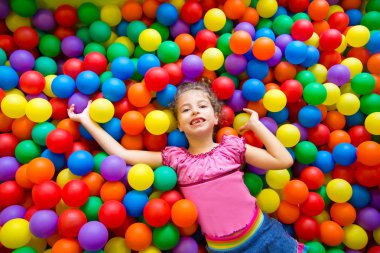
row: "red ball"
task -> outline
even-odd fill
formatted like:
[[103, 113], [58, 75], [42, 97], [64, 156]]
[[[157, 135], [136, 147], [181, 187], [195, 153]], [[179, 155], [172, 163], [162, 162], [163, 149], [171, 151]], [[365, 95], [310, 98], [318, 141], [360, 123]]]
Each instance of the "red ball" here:
[[330, 136], [330, 131], [328, 127], [326, 125], [322, 124], [318, 124], [317, 126], [308, 129], [308, 140], [313, 143], [317, 146], [321, 146], [327, 144], [328, 141]]
[[65, 38], [69, 36], [75, 36], [76, 34], [74, 29], [72, 28], [65, 27], [61, 26], [58, 26], [54, 31], [54, 35], [60, 39], [61, 41]]
[[332, 66], [338, 64], [340, 64], [342, 60], [342, 55], [338, 52], [333, 50], [331, 51], [322, 51], [320, 57], [319, 63], [323, 65], [328, 69]]
[[89, 152], [90, 152], [90, 144], [84, 139], [83, 139], [79, 142], [74, 142], [71, 149], [64, 153], [67, 160], [71, 154], [76, 151], [81, 150], [85, 150]]
[[221, 113], [219, 117], [219, 127], [228, 127], [232, 125], [234, 120], [235, 114], [232, 108], [226, 105], [223, 105], [221, 111]]
[[14, 40], [12, 36], [8, 35], [1, 35], [0, 33], [0, 48], [2, 48], [8, 56], [14, 51], [18, 48], [18, 47]]
[[306, 10], [309, 4], [309, 0], [289, 0], [288, 2], [288, 6], [291, 12], [295, 13], [307, 11]]
[[98, 215], [99, 217], [99, 221], [103, 223], [107, 228], [116, 228], [120, 226], [125, 222], [127, 214], [124, 206], [121, 202], [114, 200], [109, 200], [105, 202], [104, 202], [102, 206], [100, 207]]
[[17, 181], [7, 181], [0, 184], [0, 209], [12, 205], [20, 204], [24, 198], [24, 191], [22, 187], [15, 182]]
[[183, 75], [181, 69], [179, 65], [175, 63], [170, 63], [163, 66], [163, 68], [168, 72], [169, 76], [169, 83], [175, 85], [179, 84], [181, 81], [183, 77]]
[[161, 199], [151, 199], [145, 206], [143, 211], [143, 215], [145, 219], [148, 224], [154, 227], [160, 227], [165, 225], [170, 219], [171, 214], [171, 210], [169, 205], [165, 200]]
[[160, 151], [164, 149], [166, 147], [167, 143], [167, 135], [166, 133], [161, 135], [153, 135], [147, 131], [143, 133], [143, 143], [145, 148], [150, 151]]
[[75, 25], [78, 20], [77, 10], [73, 7], [69, 5], [65, 4], [64, 5], [60, 5], [55, 11], [54, 16], [58, 24], [64, 27], [71, 27], [75, 26]]
[[300, 99], [302, 98], [303, 88], [302, 84], [298, 81], [293, 79], [288, 79], [290, 80], [287, 80], [281, 84], [281, 90], [283, 91], [287, 98], [287, 102], [292, 103], [296, 102]]
[[330, 28], [339, 30], [340, 32], [344, 32], [344, 31], [347, 27], [349, 24], [349, 19], [348, 15], [344, 12], [335, 12], [328, 18], [328, 22], [330, 26]]
[[235, 90], [235, 85], [231, 78], [223, 76], [222, 76], [213, 80], [212, 84], [211, 85], [212, 90], [220, 100], [225, 100], [230, 98], [233, 94]]
[[79, 209], [68, 209], [64, 211], [63, 211], [59, 217], [58, 220], [58, 232], [61, 236], [66, 237], [77, 237], [80, 229], [83, 225], [87, 223], [87, 218], [83, 211]]
[[360, 165], [356, 167], [355, 175], [357, 182], [361, 185], [369, 188], [371, 187], [375, 187], [379, 185], [380, 179], [380, 170], [378, 166], [372, 166]]
[[320, 233], [320, 227], [318, 223], [314, 218], [305, 216], [302, 216], [295, 222], [294, 226], [295, 232], [298, 238], [302, 240], [309, 241], [318, 238]]
[[158, 67], [153, 67], [146, 72], [144, 79], [145, 84], [149, 91], [161, 91], [166, 88], [169, 82], [170, 78], [168, 73], [164, 68]]
[[39, 37], [37, 32], [33, 28], [25, 26], [24, 26], [17, 28], [14, 32], [13, 37], [15, 42], [21, 49], [30, 50], [34, 48], [38, 45], [39, 41]]
[[204, 30], [199, 31], [196, 36], [195, 39], [196, 47], [202, 52], [209, 48], [213, 48], [216, 47], [217, 43], [217, 37], [214, 32], [210, 31], [206, 29], [202, 29]]
[[121, 119], [124, 114], [129, 111], [134, 110], [135, 110], [135, 107], [129, 102], [127, 98], [123, 97], [125, 98], [123, 98], [117, 102], [114, 103], [115, 112], [114, 116], [120, 119]]
[[245, 139], [247, 144], [257, 147], [262, 148], [263, 146], [263, 144], [261, 140], [257, 137], [253, 131], [247, 131], [242, 134], [242, 135]]
[[84, 64], [82, 60], [75, 58], [70, 58], [63, 64], [63, 68], [62, 69], [64, 74], [69, 76], [73, 78], [74, 80], [84, 69]]
[[307, 186], [309, 190], [314, 190], [318, 189], [323, 185], [324, 181], [324, 175], [322, 171], [318, 168], [314, 166], [310, 166], [303, 169], [300, 174], [300, 180], [304, 182]]
[[43, 75], [39, 72], [32, 70], [24, 72], [20, 77], [19, 84], [19, 85], [22, 91], [23, 91], [28, 94], [35, 95], [39, 94], [41, 93], [45, 86], [45, 79]]
[[307, 216], [316, 216], [320, 214], [324, 209], [325, 205], [325, 203], [322, 197], [317, 193], [313, 192], [309, 192], [309, 196], [308, 196], [307, 200], [300, 205], [300, 209], [303, 214]]
[[52, 131], [47, 135], [46, 140], [46, 145], [48, 149], [55, 153], [64, 153], [72, 148], [73, 142], [73, 137], [71, 133], [69, 131], [62, 129], [57, 128]]
[[60, 120], [64, 119], [68, 117], [67, 111], [68, 107], [67, 102], [68, 104], [68, 99], [56, 98], [56, 97], [49, 100], [51, 101], [49, 101], [52, 107], [52, 114], [51, 118], [55, 120]]
[[380, 246], [372, 246], [372, 247], [368, 249], [368, 253], [380, 253]]
[[291, 28], [291, 33], [292, 37], [296, 40], [305, 41], [309, 39], [313, 35], [314, 29], [313, 25], [309, 20], [301, 19], [293, 23], [292, 27]]
[[40, 209], [49, 209], [54, 207], [58, 204], [61, 199], [61, 189], [57, 183], [53, 181], [46, 181], [42, 183], [37, 185], [34, 185], [32, 189], [32, 198], [36, 206]]
[[14, 156], [15, 152], [15, 149], [19, 142], [18, 138], [14, 135], [10, 133], [4, 133], [0, 134], [0, 144], [1, 142], [0, 149], [0, 157], [9, 156]]
[[85, 182], [81, 180], [72, 180], [65, 184], [62, 190], [62, 199], [67, 206], [74, 207], [79, 207], [85, 204], [89, 198], [90, 194], [89, 188]]
[[183, 20], [189, 24], [191, 24], [195, 23], [201, 19], [203, 14], [203, 10], [201, 4], [196, 1], [188, 1], [182, 6], [181, 11], [181, 16]]
[[332, 177], [332, 179], [338, 178], [343, 179], [350, 183], [351, 184], [355, 184], [356, 182], [355, 173], [355, 169], [351, 167], [347, 167], [339, 165], [336, 165], [333, 170], [331, 175]]
[[170, 207], [176, 202], [181, 199], [183, 199], [183, 197], [180, 192], [179, 192], [175, 190], [169, 190], [171, 191], [167, 191], [162, 194], [161, 194], [160, 198], [164, 200], [168, 203]]
[[336, 29], [327, 29], [326, 31], [322, 32], [322, 34], [320, 36], [319, 43], [319, 47], [321, 50], [330, 51], [334, 50], [339, 47], [342, 41], [342, 35], [340, 31]]
[[356, 126], [353, 126], [348, 132], [348, 133], [350, 136], [351, 140], [351, 144], [357, 147], [357, 146], [363, 142], [367, 141], [371, 141], [372, 137], [372, 135], [368, 132], [364, 126], [360, 125]]
[[106, 71], [107, 69], [107, 63], [108, 65], [107, 59], [104, 55], [98, 52], [91, 52], [86, 55], [84, 59], [84, 70], [90, 70], [94, 72], [99, 75]]

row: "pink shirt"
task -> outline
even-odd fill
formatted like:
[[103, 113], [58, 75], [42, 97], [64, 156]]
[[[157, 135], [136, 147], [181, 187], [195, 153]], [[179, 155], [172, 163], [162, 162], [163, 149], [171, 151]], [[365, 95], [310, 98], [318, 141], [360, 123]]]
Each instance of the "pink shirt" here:
[[167, 147], [162, 151], [163, 159], [163, 164], [171, 167], [177, 172], [179, 187], [186, 198], [194, 202], [198, 210], [198, 220], [204, 234], [211, 238], [215, 238], [229, 235], [246, 227], [251, 221], [254, 215], [256, 208], [256, 199], [249, 192], [243, 181], [243, 173], [240, 169], [244, 163], [245, 143], [244, 139], [232, 135], [228, 136], [225, 135], [219, 145], [206, 153], [195, 155], [190, 154], [185, 148], [171, 147]]

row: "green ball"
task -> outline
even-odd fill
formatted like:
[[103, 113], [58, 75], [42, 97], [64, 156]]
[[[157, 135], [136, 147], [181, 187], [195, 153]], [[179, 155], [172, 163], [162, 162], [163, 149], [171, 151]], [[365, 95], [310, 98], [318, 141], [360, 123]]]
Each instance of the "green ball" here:
[[309, 164], [313, 162], [316, 158], [318, 153], [318, 149], [316, 147], [312, 142], [306, 141], [300, 141], [295, 147], [295, 156], [297, 161], [303, 164]]
[[98, 52], [106, 56], [106, 50], [104, 46], [98, 43], [94, 42], [91, 42], [87, 44], [84, 49], [84, 56], [85, 56], [89, 53], [94, 52]]
[[86, 45], [92, 41], [90, 34], [89, 28], [87, 27], [82, 27], [78, 29], [76, 33], [76, 36], [81, 39], [84, 44], [85, 45]]
[[15, 156], [18, 161], [23, 164], [25, 164], [38, 157], [41, 155], [41, 147], [33, 141], [31, 140], [24, 140], [20, 142], [19, 142], [15, 150]]
[[113, 43], [108, 47], [107, 52], [107, 58], [109, 62], [111, 62], [118, 57], [130, 57], [130, 53], [128, 48], [124, 45], [120, 43]]
[[272, 29], [273, 22], [272, 21], [272, 20], [264, 18], [261, 18], [258, 23], [256, 27], [254, 28], [256, 29], [267, 28]]
[[[147, 29], [147, 27], [142, 21], [136, 20], [137, 21], [133, 21], [127, 25], [127, 37], [129, 37], [134, 43], [138, 43], [138, 40], [139, 36], [143, 30]], [[162, 35], [162, 40], [164, 40]], [[150, 27], [154, 29], [156, 28]], [[158, 32], [161, 34], [159, 30]]]
[[373, 94], [365, 95], [360, 97], [360, 111], [367, 115], [368, 115], [375, 112], [379, 112], [380, 110], [380, 95], [375, 93], [371, 93]]
[[259, 176], [253, 173], [247, 172], [245, 172], [243, 178], [244, 182], [249, 190], [251, 195], [253, 196], [257, 196], [257, 194], [259, 194], [263, 187], [263, 182]]
[[102, 85], [107, 79], [108, 81], [108, 79], [113, 77], [113, 75], [111, 71], [107, 71], [103, 72], [100, 76], [100, 80]]
[[98, 221], [98, 216], [99, 210], [103, 203], [101, 199], [99, 197], [95, 196], [90, 196], [87, 202], [80, 208], [85, 214], [87, 218], [87, 221]]
[[105, 22], [98, 20], [91, 24], [89, 30], [91, 39], [96, 42], [104, 42], [108, 40], [110, 38], [111, 34], [111, 29], [109, 25]]
[[94, 22], [100, 19], [100, 11], [98, 7], [94, 4], [89, 2], [85, 2], [79, 6], [77, 11], [79, 20], [85, 25], [89, 25]]
[[174, 188], [177, 183], [177, 176], [174, 170], [171, 168], [167, 166], [161, 166], [157, 168], [156, 168], [154, 172], [154, 180], [153, 185], [157, 190], [162, 191], [168, 191]]
[[5, 52], [1, 47], [0, 49], [0, 66], [3, 65], [4, 65], [7, 60], [7, 56]]
[[308, 253], [326, 253], [326, 249], [324, 247], [320, 242], [314, 241], [308, 241], [310, 242], [306, 242], [305, 245], [307, 245], [309, 248]]
[[18, 248], [12, 251], [12, 253], [37, 253], [37, 251], [33, 248], [29, 246], [23, 246], [25, 247]]
[[56, 129], [56, 126], [49, 122], [42, 122], [44, 123], [40, 123], [34, 126], [32, 130], [32, 137], [33, 141], [39, 145], [44, 146], [46, 146], [46, 138], [49, 133], [55, 129]]
[[163, 250], [168, 250], [173, 248], [178, 244], [180, 237], [179, 231], [178, 231], [177, 227], [170, 223], [169, 223], [161, 227], [155, 228], [154, 227], [153, 234], [153, 243], [158, 249]]
[[223, 73], [219, 76], [224, 76], [228, 77], [234, 82], [235, 88], [236, 89], [238, 89], [240, 82], [237, 76], [231, 74], [226, 72]]
[[301, 83], [304, 88], [307, 84], [314, 82], [316, 82], [316, 78], [314, 74], [310, 71], [306, 70], [299, 71], [296, 75], [295, 79]]
[[379, 23], [380, 17], [380, 11], [371, 11], [369, 12], [364, 14], [361, 21], [361, 25], [365, 26], [371, 31], [375, 31], [380, 29], [380, 21]]
[[139, 58], [143, 55], [149, 53], [143, 49], [142, 49], [140, 45], [137, 45], [134, 52], [134, 57]]
[[322, 185], [316, 192], [323, 198], [325, 205], [325, 206], [329, 206], [329, 205], [331, 201], [327, 194], [326, 187], [327, 186]]
[[292, 27], [294, 22], [292, 18], [286, 15], [280, 15], [276, 17], [273, 22], [273, 31], [274, 31], [276, 35], [286, 34], [290, 34], [291, 30]]
[[301, 20], [302, 19], [311, 21], [310, 17], [308, 16], [309, 15], [303, 12], [299, 12], [292, 16], [292, 18], [294, 22], [298, 20]]
[[157, 55], [161, 62], [166, 63], [171, 63], [175, 62], [179, 59], [180, 55], [180, 49], [178, 45], [175, 42], [167, 40], [160, 44], [160, 45], [157, 50]]
[[340, 249], [329, 249], [325, 252], [328, 253], [345, 253], [344, 250]]
[[38, 47], [43, 56], [47, 56], [53, 58], [59, 55], [61, 51], [61, 42], [58, 37], [55, 36], [50, 34], [46, 34], [40, 38], [40, 41]]
[[94, 156], [94, 171], [100, 174], [100, 166], [103, 160], [107, 157], [108, 157], [108, 154], [105, 152], [102, 151], [98, 153]]
[[232, 35], [231, 33], [224, 33], [218, 38], [217, 43], [217, 48], [222, 52], [224, 56], [228, 56], [228, 55], [232, 54], [232, 51], [230, 47], [230, 39]]
[[311, 105], [317, 105], [322, 104], [325, 100], [327, 96], [327, 92], [325, 87], [321, 84], [317, 82], [313, 82], [306, 85], [303, 90], [303, 97], [306, 102]]
[[35, 0], [11, 0], [11, 8], [14, 12], [20, 16], [25, 17], [32, 17], [37, 11], [37, 4]]
[[363, 72], [354, 76], [351, 81], [351, 87], [354, 92], [358, 94], [363, 95], [369, 94], [374, 90], [376, 83], [375, 79], [372, 75], [368, 73]]
[[367, 13], [373, 11], [375, 11], [380, 12], [380, 0], [369, 0], [367, 3], [365, 8], [366, 12]]
[[216, 34], [220, 35], [226, 33], [232, 33], [234, 26], [233, 21], [229, 19], [226, 19], [226, 22], [224, 26], [221, 30], [217, 31]]
[[136, 58], [131, 58], [132, 61], [134, 65], [134, 69], [135, 69], [134, 73], [131, 78], [131, 79], [136, 81], [140, 81], [144, 78], [143, 77], [138, 71], [137, 65], [138, 63], [138, 59]]
[[45, 76], [58, 73], [57, 72], [58, 68], [56, 61], [49, 57], [45, 56], [42, 56], [36, 59], [35, 64], [34, 69], [39, 72]]
[[170, 34], [169, 29], [168, 27], [161, 24], [157, 22], [154, 23], [149, 27], [155, 30], [160, 34], [162, 41], [166, 41], [169, 37]]

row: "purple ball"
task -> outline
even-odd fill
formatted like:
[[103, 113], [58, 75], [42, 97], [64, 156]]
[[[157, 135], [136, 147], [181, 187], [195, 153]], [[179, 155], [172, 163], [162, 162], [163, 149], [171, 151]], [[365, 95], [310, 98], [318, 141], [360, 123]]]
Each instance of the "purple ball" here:
[[10, 12], [10, 8], [9, 4], [7, 0], [0, 0], [0, 19], [5, 19], [7, 17]]
[[126, 167], [127, 167], [125, 162], [121, 157], [114, 155], [110, 155], [103, 160], [100, 165], [100, 171], [103, 178], [109, 181], [114, 182], [119, 180], [126, 176]]
[[328, 2], [330, 5], [334, 5], [338, 4], [340, 0], [328, 0]]
[[3, 209], [0, 213], [0, 226], [2, 226], [8, 221], [12, 219], [19, 218], [24, 218], [26, 213], [26, 208], [20, 205], [12, 205]]
[[29, 100], [36, 98], [41, 98], [47, 100], [48, 100], [48, 98], [45, 94], [41, 93], [34, 95], [29, 94], [25, 96], [27, 97], [25, 97], [27, 101], [31, 101]]
[[19, 49], [21, 50], [15, 50], [10, 56], [9, 60], [12, 67], [18, 72], [22, 73], [33, 69], [35, 63], [35, 59], [32, 53], [28, 52], [30, 51]]
[[199, 249], [197, 242], [191, 237], [184, 236], [186, 237], [181, 237], [179, 242], [173, 250], [173, 253], [198, 253], [198, 249]]
[[250, 172], [254, 173], [258, 175], [262, 175], [266, 174], [267, 170], [265, 170], [261, 169], [249, 164], [247, 164], [247, 170]]
[[249, 101], [245, 99], [241, 90], [235, 90], [233, 94], [226, 102], [227, 105], [236, 113], [241, 111], [247, 106], [248, 102]]
[[74, 58], [79, 56], [82, 55], [84, 47], [84, 44], [81, 39], [75, 36], [66, 36], [62, 41], [61, 47], [63, 54], [67, 56], [68, 57]]
[[50, 10], [46, 9], [41, 9], [37, 11], [37, 12], [32, 18], [32, 22], [34, 26], [40, 30], [45, 31], [52, 31], [55, 27], [56, 25], [53, 13]]
[[370, 191], [371, 197], [370, 206], [374, 207], [375, 208], [380, 211], [380, 190], [378, 189], [371, 189]]
[[336, 64], [329, 69], [327, 73], [327, 80], [332, 83], [336, 84], [337, 86], [341, 86], [350, 81], [350, 71], [348, 67], [344, 65], [340, 64]]
[[242, 73], [246, 70], [247, 62], [246, 58], [243, 55], [231, 54], [226, 58], [225, 63], [225, 67], [227, 72], [233, 75], [238, 75]]
[[352, 250], [353, 249], [348, 249], [344, 251], [346, 252], [344, 253], [362, 253], [362, 251]]
[[[126, 187], [127, 191], [129, 190], [133, 190], [133, 189], [129, 184], [127, 176], [124, 177], [120, 180]], [[132, 167], [132, 165], [126, 164], [126, 165], [125, 175], [128, 175], [129, 172]]]
[[264, 126], [266, 126], [270, 132], [271, 131], [274, 134], [276, 134], [278, 127], [278, 126], [277, 122], [273, 119], [269, 117], [263, 117], [259, 119]]
[[281, 49], [277, 46], [275, 46], [275, 52], [273, 56], [267, 61], [268, 66], [271, 67], [275, 66], [279, 63], [281, 62], [283, 54], [282, 55]]
[[308, 166], [310, 165], [300, 163], [296, 161], [295, 162], [293, 166], [292, 165], [292, 170], [294, 174], [295, 177], [299, 177], [301, 172]]
[[284, 54], [286, 46], [291, 42], [293, 41], [293, 37], [292, 39], [291, 35], [287, 34], [282, 34], [278, 36], [275, 41], [276, 46], [278, 46], [283, 54]]
[[85, 95], [81, 93], [75, 93], [69, 98], [68, 102], [68, 106], [70, 106], [73, 104], [75, 105], [74, 110], [75, 113], [81, 113], [87, 106], [90, 99], [89, 96]]
[[88, 251], [96, 251], [101, 249], [104, 247], [108, 240], [108, 231], [106, 227], [100, 222], [96, 221], [90, 221], [81, 227], [81, 228], [78, 235], [78, 239], [80, 246], [84, 249]]
[[204, 65], [202, 59], [196, 55], [191, 54], [191, 55], [186, 56], [183, 60], [181, 66], [182, 71], [186, 77], [195, 78], [199, 76], [203, 73], [204, 69]]
[[380, 227], [380, 213], [375, 208], [371, 207], [366, 207], [364, 208], [359, 210], [357, 216], [357, 223], [364, 229], [368, 231], [373, 231]]
[[7, 156], [0, 158], [0, 181], [4, 182], [5, 181], [15, 180], [15, 175], [17, 171], [20, 166], [20, 164], [15, 157]]
[[172, 38], [176, 38], [179, 35], [183, 33], [189, 34], [190, 32], [190, 28], [188, 24], [184, 21], [182, 19], [178, 19], [174, 24], [170, 26], [170, 33]]
[[255, 36], [255, 29], [253, 25], [251, 23], [247, 22], [240, 22], [242, 23], [237, 24], [235, 28], [234, 29], [235, 33], [237, 31], [245, 31], [250, 34], [251, 38], [253, 39]]
[[298, 123], [299, 122], [296, 122], [292, 124], [297, 127], [300, 133], [300, 141], [304, 141], [307, 140], [308, 137], [308, 133], [307, 128], [306, 128]]
[[47, 238], [57, 233], [58, 229], [58, 216], [54, 211], [50, 210], [39, 210], [34, 213], [31, 218], [29, 222], [29, 226], [31, 231], [33, 235], [39, 238]]

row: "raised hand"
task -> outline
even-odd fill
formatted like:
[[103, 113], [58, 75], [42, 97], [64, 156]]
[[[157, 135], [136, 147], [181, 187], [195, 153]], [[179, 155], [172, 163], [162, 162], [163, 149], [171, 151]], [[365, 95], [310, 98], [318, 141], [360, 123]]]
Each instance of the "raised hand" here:
[[85, 109], [80, 113], [75, 113], [74, 110], [75, 106], [73, 103], [68, 110], [68, 115], [71, 120], [82, 123], [82, 122], [87, 120], [91, 120], [89, 113], [89, 108], [91, 104], [92, 101], [90, 100], [87, 105]]
[[254, 129], [259, 121], [259, 117], [256, 111], [246, 108], [243, 109], [243, 110], [250, 115], [250, 119], [239, 129], [239, 132], [242, 132], [250, 130], [254, 130]]

